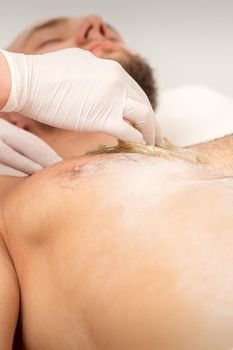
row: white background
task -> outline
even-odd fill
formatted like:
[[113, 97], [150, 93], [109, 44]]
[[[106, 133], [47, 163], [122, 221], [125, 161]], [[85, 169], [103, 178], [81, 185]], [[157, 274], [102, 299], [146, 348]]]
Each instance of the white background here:
[[90, 0], [85, 1], [77, 0], [40, 0], [36, 1], [22, 0], [1, 0], [0, 47], [4, 48], [19, 32], [36, 21], [63, 15], [81, 16], [89, 14], [98, 14], [103, 16], [108, 23], [112, 24], [121, 32], [129, 46], [135, 49], [148, 59], [156, 71], [161, 90], [185, 84], [203, 84], [233, 97], [232, 81], [233, 77], [233, 0], [197, 0], [193, 1], [183, 0], [134, 1]]

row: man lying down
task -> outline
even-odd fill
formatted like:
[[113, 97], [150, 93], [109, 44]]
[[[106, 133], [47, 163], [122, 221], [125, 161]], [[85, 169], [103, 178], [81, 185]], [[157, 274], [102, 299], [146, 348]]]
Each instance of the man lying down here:
[[196, 164], [173, 157], [168, 158], [129, 153], [93, 154], [77, 157], [60, 162], [28, 178], [1, 177], [0, 187], [2, 200], [0, 204], [1, 249], [0, 264], [1, 283], [0, 288], [1, 307], [0, 312], [0, 349], [11, 349], [16, 326], [19, 318], [19, 328], [24, 348], [28, 350], [133, 350], [197, 350], [230, 350], [233, 345], [233, 214], [233, 185], [232, 150], [233, 136], [226, 137], [197, 147], [202, 154], [207, 155], [208, 165]]
[[[228, 136], [196, 148], [208, 162], [204, 165], [181, 160], [174, 151], [155, 150], [160, 157], [132, 153], [106, 154], [93, 154], [66, 160], [46, 169], [31, 177], [22, 179], [7, 177], [0, 177], [0, 227], [1, 231], [0, 270], [1, 277], [0, 292], [0, 350], [11, 349], [17, 322], [18, 326], [15, 349], [39, 350], [132, 349], [148, 350], [191, 349], [230, 349], [232, 345], [232, 286], [231, 282], [232, 260], [232, 167], [232, 137]], [[44, 53], [70, 47], [76, 47], [91, 50], [89, 39], [95, 42], [107, 39], [118, 43], [118, 50], [107, 51], [92, 47], [95, 56], [122, 60], [126, 54], [118, 34], [100, 18], [92, 17], [84, 19], [51, 21], [25, 33], [9, 49], [15, 52], [34, 53]], [[101, 144], [113, 147], [117, 141], [110, 136], [93, 133], [74, 133], [41, 125], [17, 113], [11, 113], [4, 116], [8, 121], [38, 136], [49, 144], [63, 159], [79, 155]], [[155, 103], [152, 93], [151, 104]], [[110, 151], [120, 151], [117, 147]]]

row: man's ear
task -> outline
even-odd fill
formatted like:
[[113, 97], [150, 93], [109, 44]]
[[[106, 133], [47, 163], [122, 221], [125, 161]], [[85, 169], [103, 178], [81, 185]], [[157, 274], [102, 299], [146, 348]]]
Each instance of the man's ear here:
[[7, 120], [7, 121], [16, 126], [20, 128], [25, 130], [29, 130], [30, 129], [30, 125], [31, 121], [30, 119], [18, 113], [13, 112], [11, 113], [0, 113], [0, 118]]

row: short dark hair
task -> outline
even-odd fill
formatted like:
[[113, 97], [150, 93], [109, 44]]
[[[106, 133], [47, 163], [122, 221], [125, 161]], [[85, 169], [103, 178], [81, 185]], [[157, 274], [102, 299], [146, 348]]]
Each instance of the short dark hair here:
[[157, 108], [158, 99], [157, 92], [157, 86], [152, 67], [149, 64], [146, 60], [139, 55], [130, 55], [130, 59], [124, 62], [120, 62], [123, 67], [126, 71], [139, 85], [144, 91], [146, 94], [154, 110]]

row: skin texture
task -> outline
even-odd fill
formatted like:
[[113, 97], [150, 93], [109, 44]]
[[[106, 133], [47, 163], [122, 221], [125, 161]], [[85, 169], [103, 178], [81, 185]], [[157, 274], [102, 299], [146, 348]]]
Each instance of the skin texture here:
[[228, 135], [222, 138], [213, 140], [207, 143], [198, 144], [194, 146], [190, 147], [193, 151], [194, 150], [201, 153], [199, 154], [204, 154], [207, 161], [210, 165], [214, 166], [215, 169], [219, 169], [220, 172], [224, 169], [225, 174], [228, 174], [229, 176], [233, 174], [233, 137], [232, 135]]
[[233, 320], [232, 277], [233, 183], [231, 178], [224, 178], [210, 169], [175, 160], [171, 161], [137, 155], [119, 154], [79, 157], [59, 163], [25, 180], [7, 179], [9, 188], [2, 196], [1, 211], [1, 230], [3, 238], [15, 267], [21, 293], [21, 313], [24, 339], [27, 349], [102, 349], [179, 349], [228, 350], [233, 345], [232, 327]]
[[[65, 349], [118, 349], [174, 349], [174, 343], [178, 349], [204, 349], [229, 349], [232, 342], [232, 288], [231, 282], [232, 261], [231, 238], [233, 229], [232, 216], [232, 163], [227, 145], [233, 140], [229, 137], [213, 142], [215, 152], [211, 151], [212, 143], [199, 146], [199, 150], [208, 156], [209, 165], [202, 168], [176, 160], [170, 161], [135, 155], [106, 155], [75, 158], [58, 164], [26, 180], [2, 177], [1, 211], [3, 215], [1, 220], [3, 239], [15, 267], [15, 284], [19, 283], [21, 295], [21, 326], [27, 349]], [[49, 141], [52, 148], [68, 157], [79, 151], [80, 138], [72, 133], [60, 131], [59, 138], [57, 132], [34, 124], [43, 140]], [[8, 342], [12, 341], [16, 321], [11, 319], [11, 332]], [[20, 303], [16, 295], [13, 309], [17, 312]], [[105, 161], [101, 164], [94, 162], [99, 157]], [[89, 149], [88, 138], [82, 150]], [[93, 145], [98, 140], [93, 136]], [[116, 160], [111, 163], [111, 157]]]
[[3, 239], [0, 236], [0, 276], [1, 280], [0, 293], [1, 300], [0, 307], [0, 348], [3, 350], [12, 348], [14, 334], [18, 318], [19, 310], [19, 288], [17, 276]]
[[[195, 166], [176, 160], [171, 161], [135, 155], [104, 155], [74, 158], [51, 167], [27, 179], [0, 177], [0, 227], [2, 247], [0, 273], [4, 281], [4, 290], [0, 289], [0, 297], [5, 307], [0, 317], [1, 340], [0, 349], [10, 350], [19, 311], [19, 292], [21, 296], [21, 329], [26, 347], [30, 350], [116, 349], [161, 350], [180, 349], [227, 350], [232, 347], [233, 300], [232, 267], [233, 195], [232, 172], [226, 171], [228, 159], [223, 152], [224, 170]], [[113, 145], [117, 141], [103, 135], [90, 134], [84, 135], [49, 128], [27, 120], [23, 116], [11, 114], [5, 117], [12, 122], [35, 133], [47, 142], [64, 158], [81, 154], [99, 144]], [[59, 49], [58, 42], [51, 42], [42, 48], [32, 47], [32, 41], [24, 50], [50, 50]], [[76, 20], [73, 34], [59, 45], [77, 45], [75, 31], [81, 23]], [[14, 44], [15, 50], [22, 50], [27, 31]], [[215, 162], [210, 158], [211, 165], [215, 168]], [[207, 151], [208, 145], [201, 151]]]

